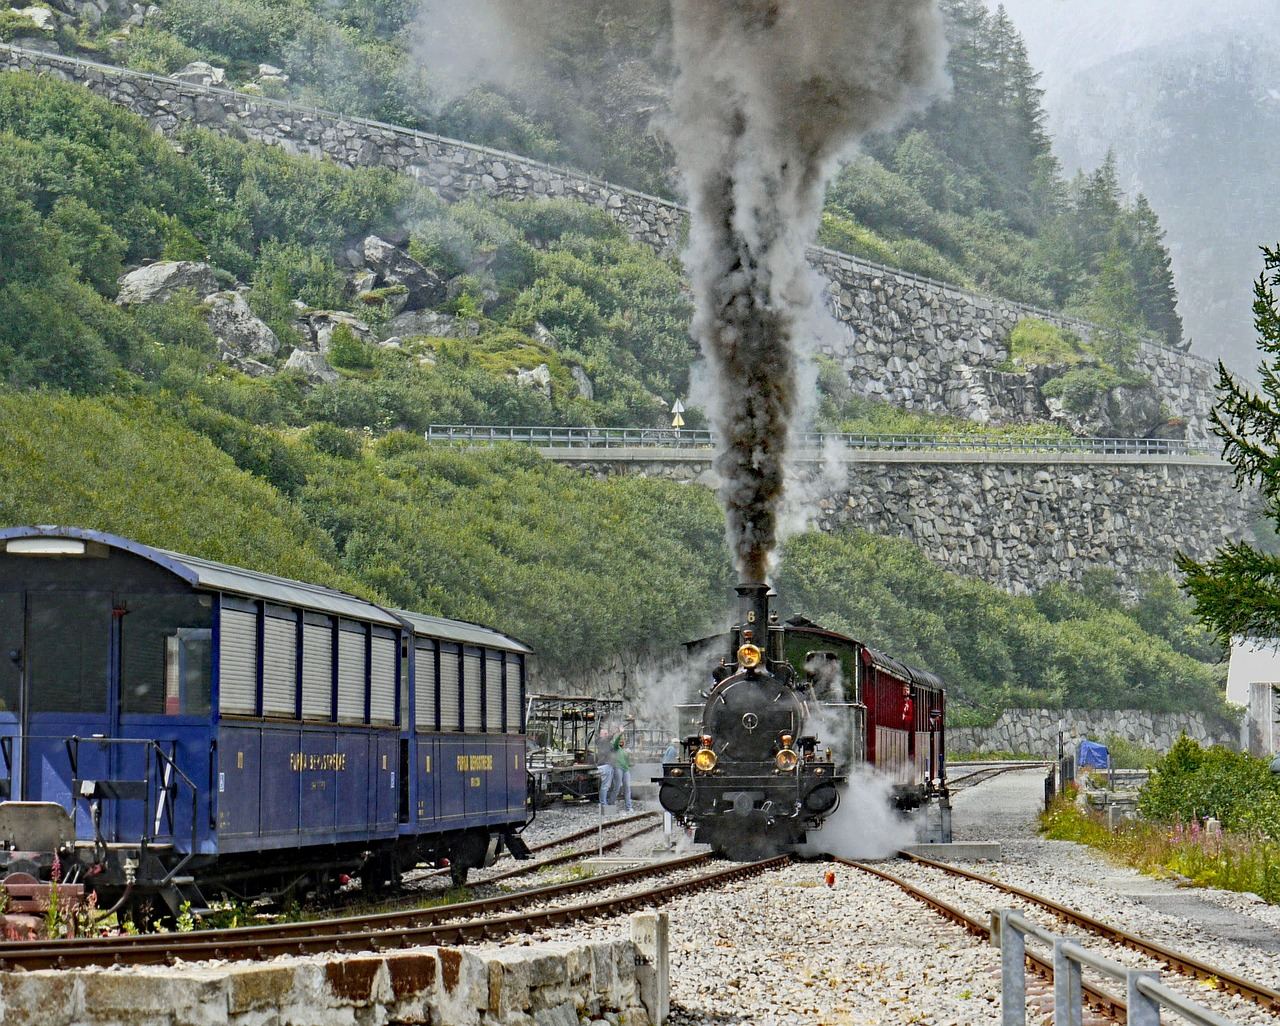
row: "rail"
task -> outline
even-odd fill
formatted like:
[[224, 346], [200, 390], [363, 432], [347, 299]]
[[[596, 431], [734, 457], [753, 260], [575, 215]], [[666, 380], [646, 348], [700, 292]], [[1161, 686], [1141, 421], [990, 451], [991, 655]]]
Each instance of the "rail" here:
[[[829, 433], [807, 432], [797, 436], [798, 448], [822, 451], [835, 446], [847, 451], [1047, 453], [1145, 457], [1214, 457], [1214, 446], [1206, 442], [1151, 438], [1004, 438], [973, 434], [923, 435]], [[718, 439], [713, 431], [663, 428], [607, 428], [585, 427], [462, 425], [430, 425], [425, 433], [426, 441], [437, 444], [460, 444], [470, 446], [519, 444], [550, 448], [595, 449], [652, 448], [713, 451]]]
[[[177, 90], [186, 89], [207, 95], [223, 96], [256, 106], [296, 112], [306, 116], [344, 121], [379, 131], [465, 149], [494, 158], [549, 172], [649, 204], [657, 204], [687, 217], [690, 209], [677, 201], [614, 184], [579, 170], [559, 166], [515, 153], [402, 126], [283, 99], [252, 95], [236, 90], [195, 83], [64, 54], [57, 54], [0, 43], [0, 51], [48, 64], [85, 68], [121, 78], [155, 82]], [[983, 301], [998, 299], [1012, 312], [1057, 322], [1067, 328], [1087, 333], [1098, 327], [1090, 322], [1023, 302], [1006, 299], [829, 248], [813, 246], [808, 252], [819, 260], [837, 264], [843, 270], [872, 275], [890, 275], [907, 282]], [[1213, 367], [1213, 361], [1170, 345], [1156, 336], [1147, 336], [1139, 340], [1145, 345]]]
[[1185, 998], [1161, 983], [1159, 971], [1135, 969], [1092, 953], [1071, 939], [1045, 930], [1014, 909], [1005, 908], [993, 912], [993, 932], [998, 927], [1001, 956], [1002, 1003], [1002, 1026], [1026, 1026], [1026, 938], [1033, 937], [1052, 949], [1054, 1020], [1055, 1026], [1081, 1026], [1083, 1019], [1083, 969], [1087, 967], [1104, 976], [1125, 984], [1126, 1019], [1128, 1026], [1160, 1026], [1161, 1008], [1165, 1006], [1196, 1026], [1235, 1026], [1234, 1022]]

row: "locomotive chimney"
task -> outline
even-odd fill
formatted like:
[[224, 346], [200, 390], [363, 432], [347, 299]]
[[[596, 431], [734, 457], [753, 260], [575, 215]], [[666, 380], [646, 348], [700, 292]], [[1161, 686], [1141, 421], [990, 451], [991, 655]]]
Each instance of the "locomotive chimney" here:
[[766, 583], [740, 584], [736, 590], [740, 599], [740, 626], [744, 632], [748, 630], [752, 631], [752, 642], [767, 653], [768, 647], [769, 602], [770, 589]]

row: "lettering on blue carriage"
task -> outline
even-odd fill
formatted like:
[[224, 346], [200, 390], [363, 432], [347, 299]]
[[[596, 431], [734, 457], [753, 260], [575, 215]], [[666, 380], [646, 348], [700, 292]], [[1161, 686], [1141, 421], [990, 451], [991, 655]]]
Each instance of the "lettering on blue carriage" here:
[[493, 771], [493, 755], [458, 755], [457, 760], [457, 770], [462, 772], [475, 771]]
[[347, 767], [347, 753], [315, 753], [293, 752], [289, 756], [289, 762], [290, 770], [294, 772], [315, 771], [345, 771]]

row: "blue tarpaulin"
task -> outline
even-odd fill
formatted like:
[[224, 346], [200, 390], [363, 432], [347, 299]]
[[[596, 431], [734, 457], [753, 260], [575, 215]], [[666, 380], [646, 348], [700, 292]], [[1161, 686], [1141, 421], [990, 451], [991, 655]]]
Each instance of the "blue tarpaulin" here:
[[1082, 740], [1079, 744], [1077, 754], [1077, 767], [1082, 768], [1098, 768], [1105, 769], [1109, 768], [1109, 750], [1105, 745], [1087, 740]]

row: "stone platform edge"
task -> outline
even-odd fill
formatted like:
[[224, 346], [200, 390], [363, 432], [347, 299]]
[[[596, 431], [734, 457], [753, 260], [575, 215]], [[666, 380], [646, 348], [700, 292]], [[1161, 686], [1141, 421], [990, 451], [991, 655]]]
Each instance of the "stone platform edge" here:
[[388, 1023], [477, 1026], [578, 1026], [582, 1016], [618, 1026], [660, 1026], [666, 1014], [667, 965], [666, 914], [641, 913], [632, 917], [633, 940], [543, 944], [527, 946], [427, 947], [384, 953], [316, 956], [262, 963], [199, 963], [169, 967], [73, 969], [0, 972], [0, 1021], [7, 1026], [281, 1026], [358, 1026]]

